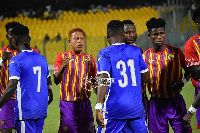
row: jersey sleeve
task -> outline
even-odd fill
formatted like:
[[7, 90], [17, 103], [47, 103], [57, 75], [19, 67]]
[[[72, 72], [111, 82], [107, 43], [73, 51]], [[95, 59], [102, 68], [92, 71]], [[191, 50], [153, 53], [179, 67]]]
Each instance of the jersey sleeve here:
[[196, 65], [199, 65], [199, 60], [196, 49], [192, 43], [191, 41], [188, 41], [185, 45], [184, 47], [185, 57], [186, 66], [188, 67]]
[[56, 58], [54, 66], [54, 73], [55, 75], [56, 71], [57, 73], [60, 68], [62, 64], [63, 60], [62, 53], [59, 53]]
[[9, 81], [11, 79], [15, 79], [19, 80], [20, 78], [20, 71], [21, 73], [20, 67], [20, 63], [18, 62], [19, 61], [14, 58], [11, 58], [11, 61], [9, 63]]
[[182, 51], [181, 49], [178, 49], [179, 54], [180, 58], [181, 65], [184, 70], [186, 70], [187, 69], [185, 60], [185, 56]]
[[145, 63], [141, 52], [139, 55], [140, 69], [141, 74], [142, 73], [146, 73], [145, 72], [149, 71], [149, 70]]
[[110, 74], [109, 74], [111, 70], [111, 64], [109, 56], [108, 57], [109, 54], [104, 53], [106, 52], [101, 51], [98, 53], [97, 62], [97, 70], [98, 70], [97, 74], [106, 73], [110, 76]]
[[93, 69], [92, 76], [95, 77], [97, 73], [97, 71], [96, 63], [93, 57], [92, 58]]

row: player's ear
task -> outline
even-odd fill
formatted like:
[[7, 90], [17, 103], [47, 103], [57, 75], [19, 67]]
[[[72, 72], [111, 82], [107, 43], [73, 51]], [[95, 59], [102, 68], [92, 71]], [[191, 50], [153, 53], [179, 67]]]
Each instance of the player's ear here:
[[108, 32], [107, 33], [107, 39], [111, 37], [110, 36]]

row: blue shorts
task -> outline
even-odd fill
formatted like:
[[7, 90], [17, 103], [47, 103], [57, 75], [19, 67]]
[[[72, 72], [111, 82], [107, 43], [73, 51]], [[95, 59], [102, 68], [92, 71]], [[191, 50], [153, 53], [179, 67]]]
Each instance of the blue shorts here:
[[42, 133], [43, 128], [44, 124], [44, 122], [45, 118], [40, 118], [42, 119], [34, 119], [28, 120], [18, 121], [20, 120], [16, 121], [15, 120], [15, 125], [17, 133]]
[[0, 115], [0, 130], [8, 128], [14, 128], [14, 110], [15, 100], [10, 100], [1, 108]]
[[125, 133], [123, 132], [128, 133], [148, 133], [147, 126], [146, 127], [145, 117], [141, 117], [143, 118], [132, 119], [120, 120], [121, 119], [111, 120], [112, 119], [107, 120], [106, 127], [104, 128], [102, 128], [98, 126], [97, 131], [97, 133], [105, 132], [106, 133]]

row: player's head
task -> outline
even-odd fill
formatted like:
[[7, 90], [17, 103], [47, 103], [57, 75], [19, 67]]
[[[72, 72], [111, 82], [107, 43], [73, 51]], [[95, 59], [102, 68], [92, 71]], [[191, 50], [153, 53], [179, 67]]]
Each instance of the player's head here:
[[19, 22], [11, 21], [13, 22], [9, 22], [5, 25], [6, 33], [6, 37], [9, 42], [9, 45], [10, 49], [15, 50], [14, 46], [13, 45], [14, 41], [13, 43], [13, 39], [11, 35], [11, 31], [15, 26], [21, 24]]
[[134, 23], [130, 20], [126, 20], [122, 21], [122, 22], [124, 26], [124, 42], [127, 44], [131, 44], [135, 42], [137, 38], [136, 27]]
[[198, 28], [198, 29], [200, 33], [200, 7], [198, 8], [194, 11], [192, 19], [196, 24]]
[[147, 21], [146, 24], [148, 31], [148, 35], [151, 40], [152, 44], [155, 46], [160, 47], [158, 46], [163, 46], [165, 42], [166, 33], [165, 30], [165, 24], [166, 24], [164, 19], [158, 18], [159, 19], [152, 17], [154, 18], [149, 18], [151, 19]]
[[68, 41], [71, 47], [72, 52], [74, 52], [76, 54], [81, 54], [85, 43], [85, 32], [80, 28], [75, 28], [70, 30], [68, 35], [69, 39]]
[[124, 28], [123, 23], [119, 20], [111, 20], [107, 25], [107, 38], [109, 43], [112, 44], [118, 42], [124, 42]]
[[30, 49], [30, 39], [31, 39], [29, 35], [29, 31], [28, 27], [21, 24], [20, 24], [16, 26], [11, 30], [11, 35], [13, 38], [15, 48], [19, 51], [21, 49], [25, 49], [23, 48], [27, 49]]

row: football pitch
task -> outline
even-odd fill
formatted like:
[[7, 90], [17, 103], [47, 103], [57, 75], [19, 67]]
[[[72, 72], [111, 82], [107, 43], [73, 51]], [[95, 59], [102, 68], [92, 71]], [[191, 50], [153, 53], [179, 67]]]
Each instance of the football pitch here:
[[[58, 132], [59, 124], [59, 120], [60, 116], [59, 111], [59, 90], [60, 86], [53, 83], [53, 87], [54, 101], [49, 105], [48, 110], [47, 118], [45, 119], [44, 130], [43, 128], [43, 133], [56, 133]], [[183, 89], [181, 93], [182, 94], [184, 98], [188, 109], [193, 102], [194, 100], [194, 88], [190, 80]], [[200, 130], [197, 130], [196, 127], [196, 114], [194, 114], [192, 120], [191, 124], [193, 132], [194, 133], [200, 133]], [[96, 103], [96, 96], [92, 91], [92, 97], [91, 95], [90, 101], [91, 101], [95, 120], [96, 116], [95, 112], [94, 107]], [[52, 79], [52, 83], [53, 81], [53, 74], [52, 76], [53, 71], [50, 71]], [[170, 130], [169, 133], [173, 133], [173, 131], [170, 126]], [[95, 121], [95, 127], [97, 127], [96, 120]]]

